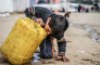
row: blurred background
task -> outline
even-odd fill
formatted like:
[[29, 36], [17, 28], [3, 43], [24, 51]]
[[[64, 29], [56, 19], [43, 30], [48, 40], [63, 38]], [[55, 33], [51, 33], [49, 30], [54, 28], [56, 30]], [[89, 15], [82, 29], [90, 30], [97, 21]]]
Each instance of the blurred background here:
[[0, 4], [0, 13], [8, 12], [12, 12], [10, 13], [15, 12], [23, 12], [24, 11], [26, 7], [35, 6], [40, 6], [48, 8], [49, 10], [61, 12], [91, 12], [95, 11], [100, 12], [100, 0], [0, 0], [1, 1]]
[[[65, 18], [69, 21], [69, 26], [68, 30], [66, 30], [65, 34], [65, 38], [67, 42], [66, 52], [66, 56], [70, 59], [71, 62], [69, 63], [65, 63], [62, 61], [57, 61], [54, 56], [54, 58], [49, 60], [45, 59], [40, 59], [41, 63], [39, 64], [44, 65], [77, 65], [100, 65], [100, 0], [0, 0], [0, 47], [6, 39], [13, 27], [16, 21], [21, 17], [26, 18], [25, 13], [24, 15], [24, 10], [28, 7], [34, 6], [38, 6], [45, 7], [54, 12], [57, 14], [62, 15], [64, 16], [65, 14], [70, 12], [70, 14], [68, 14], [65, 16], [69, 15], [69, 16]], [[4, 57], [0, 54], [0, 65], [11, 65]], [[55, 39], [54, 44], [54, 45], [56, 52], [56, 57], [59, 50], [58, 51], [58, 46]], [[31, 60], [31, 63], [24, 65], [32, 65], [40, 63], [33, 60]], [[39, 51], [39, 48], [38, 49]]]

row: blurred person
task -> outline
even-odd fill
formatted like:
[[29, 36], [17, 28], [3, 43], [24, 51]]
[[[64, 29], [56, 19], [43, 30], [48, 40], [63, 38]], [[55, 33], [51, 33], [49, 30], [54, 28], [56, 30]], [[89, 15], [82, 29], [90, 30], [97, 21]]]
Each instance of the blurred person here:
[[95, 10], [99, 10], [99, 6], [98, 3], [95, 3], [94, 6]]
[[65, 62], [69, 62], [69, 59], [65, 56], [66, 48], [66, 43], [67, 43], [64, 37], [64, 33], [68, 27], [69, 25], [68, 21], [67, 20], [64, 16], [55, 14], [55, 13], [43, 7], [29, 7], [31, 8], [26, 8], [25, 13], [27, 17], [31, 18], [31, 19], [36, 21], [37, 23], [41, 24], [41, 25], [46, 31], [48, 35], [47, 36], [42, 42], [40, 45], [40, 51], [42, 58], [50, 59], [51, 58], [55, 56], [54, 46], [53, 41], [55, 37], [57, 40], [59, 53], [57, 57], [55, 58], [58, 60], [63, 60]]
[[82, 5], [81, 7], [81, 11], [84, 12], [85, 9]]
[[81, 5], [79, 5], [78, 8], [78, 12], [81, 12]]
[[94, 10], [93, 6], [92, 8], [91, 6], [91, 10]]
[[86, 10], [87, 14], [89, 11], [89, 9], [87, 7]]

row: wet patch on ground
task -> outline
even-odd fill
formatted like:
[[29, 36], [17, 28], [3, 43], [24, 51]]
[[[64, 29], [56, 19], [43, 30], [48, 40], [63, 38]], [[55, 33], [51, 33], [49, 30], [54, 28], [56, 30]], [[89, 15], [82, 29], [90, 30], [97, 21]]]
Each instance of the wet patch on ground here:
[[34, 53], [34, 55], [31, 61], [30, 60], [31, 64], [42, 64], [42, 61], [40, 59], [40, 54], [38, 53]]
[[41, 58], [41, 57], [40, 53], [34, 53], [34, 56], [31, 61], [31, 64], [55, 64], [55, 62], [54, 61], [50, 61], [49, 59], [49, 61]]
[[100, 42], [100, 34], [95, 31], [95, 29], [91, 28], [90, 29], [90, 25], [84, 25], [74, 24], [70, 23], [70, 26], [72, 26], [80, 28], [85, 30], [89, 32], [90, 32], [91, 35], [90, 36], [93, 41]]
[[[40, 65], [45, 64], [55, 64], [55, 62], [54, 61], [42, 59], [40, 56], [40, 53], [34, 53], [34, 55], [32, 59], [29, 63], [23, 64], [26, 65], [39, 65], [42, 64]], [[0, 56], [0, 65], [13, 65], [8, 61], [1, 55]]]

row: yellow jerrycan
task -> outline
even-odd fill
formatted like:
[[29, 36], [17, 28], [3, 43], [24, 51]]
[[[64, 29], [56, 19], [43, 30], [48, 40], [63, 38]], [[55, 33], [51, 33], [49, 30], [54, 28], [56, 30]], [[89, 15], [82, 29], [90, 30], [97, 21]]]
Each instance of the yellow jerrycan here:
[[29, 18], [23, 19], [24, 18], [19, 18], [15, 24], [13, 28], [5, 41], [0, 48], [0, 52], [10, 63], [15, 64], [23, 64], [28, 62], [32, 59], [33, 55], [37, 49], [38, 47], [45, 38], [47, 35], [46, 31], [39, 25], [41, 24], [38, 24], [34, 21]]

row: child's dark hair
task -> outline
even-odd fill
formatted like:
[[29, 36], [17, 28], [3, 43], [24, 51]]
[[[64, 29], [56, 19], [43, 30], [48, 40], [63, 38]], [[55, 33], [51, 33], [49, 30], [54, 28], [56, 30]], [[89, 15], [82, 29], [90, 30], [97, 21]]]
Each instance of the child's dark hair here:
[[48, 25], [49, 25], [52, 30], [52, 34], [51, 35], [55, 37], [65, 32], [66, 29], [68, 28], [69, 24], [67, 20], [64, 16], [60, 15], [53, 15], [52, 17], [51, 15], [51, 20]]

